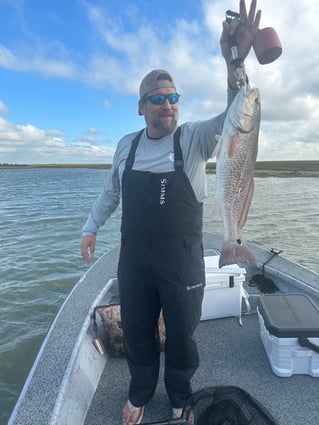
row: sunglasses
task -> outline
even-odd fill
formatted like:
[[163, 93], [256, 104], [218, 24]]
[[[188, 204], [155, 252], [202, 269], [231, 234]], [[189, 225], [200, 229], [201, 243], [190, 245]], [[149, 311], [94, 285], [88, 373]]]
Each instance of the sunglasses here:
[[180, 95], [177, 93], [173, 93], [171, 94], [166, 95], [162, 94], [157, 94], [151, 95], [145, 98], [144, 101], [149, 100], [152, 104], [157, 105], [162, 105], [165, 103], [166, 99], [168, 100], [170, 104], [175, 104], [178, 102]]

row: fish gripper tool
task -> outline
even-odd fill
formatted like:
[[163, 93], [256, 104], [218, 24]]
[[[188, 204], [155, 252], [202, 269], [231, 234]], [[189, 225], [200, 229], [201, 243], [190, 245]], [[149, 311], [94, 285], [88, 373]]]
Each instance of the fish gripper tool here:
[[[242, 62], [243, 62], [242, 58], [239, 57], [238, 52], [238, 47], [237, 47], [235, 34], [233, 34], [229, 36], [229, 41], [231, 52], [231, 54], [232, 58], [231, 63], [234, 67], [234, 74], [237, 81], [237, 85], [240, 87], [245, 84], [245, 79], [244, 72], [242, 66]], [[226, 21], [230, 23], [232, 19], [237, 19], [241, 18], [239, 13], [229, 10], [227, 11], [226, 12]]]

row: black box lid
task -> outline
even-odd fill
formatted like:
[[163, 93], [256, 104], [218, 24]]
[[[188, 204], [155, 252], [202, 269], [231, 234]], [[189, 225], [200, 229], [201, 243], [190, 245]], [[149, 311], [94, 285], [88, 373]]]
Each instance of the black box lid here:
[[277, 337], [291, 338], [308, 337], [319, 337], [319, 309], [317, 306], [308, 296], [300, 294], [274, 294], [270, 295], [262, 295], [258, 300], [258, 305], [259, 311], [263, 318], [267, 329], [271, 334]]

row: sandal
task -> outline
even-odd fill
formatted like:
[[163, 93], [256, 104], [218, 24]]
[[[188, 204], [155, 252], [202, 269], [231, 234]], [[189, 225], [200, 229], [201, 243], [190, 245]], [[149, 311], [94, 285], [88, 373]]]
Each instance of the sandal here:
[[172, 415], [172, 419], [174, 419], [181, 418], [183, 410], [183, 408], [173, 408], [172, 411], [173, 411]]
[[124, 406], [122, 413], [122, 424], [125, 425], [135, 425], [140, 424], [143, 418], [144, 410], [144, 406], [138, 407], [136, 407], [128, 400]]
[[[183, 412], [183, 408], [173, 408], [172, 411], [173, 411], [172, 415], [172, 419], [177, 419], [182, 417]], [[189, 425], [193, 425], [194, 423], [194, 417], [193, 412], [191, 409], [188, 414], [187, 421], [187, 422]]]

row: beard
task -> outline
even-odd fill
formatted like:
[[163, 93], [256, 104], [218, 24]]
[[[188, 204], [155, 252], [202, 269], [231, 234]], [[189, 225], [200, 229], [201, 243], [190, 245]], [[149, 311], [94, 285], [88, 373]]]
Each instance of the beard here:
[[158, 131], [161, 135], [161, 137], [163, 137], [173, 132], [177, 124], [177, 116], [175, 115], [170, 115], [168, 116], [160, 116], [153, 119], [152, 123], [152, 127]]

